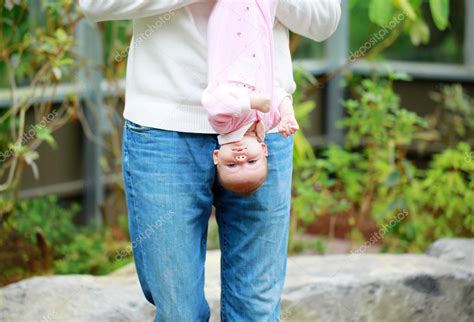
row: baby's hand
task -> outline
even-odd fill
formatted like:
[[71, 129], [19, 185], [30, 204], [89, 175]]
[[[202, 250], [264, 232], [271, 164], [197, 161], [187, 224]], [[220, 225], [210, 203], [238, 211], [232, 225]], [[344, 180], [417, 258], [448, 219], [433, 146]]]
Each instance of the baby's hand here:
[[282, 116], [279, 125], [278, 129], [281, 134], [286, 138], [293, 134], [297, 131], [299, 130], [299, 126], [295, 117], [292, 113], [288, 115]]
[[251, 94], [250, 96], [251, 108], [262, 112], [265, 113], [269, 112], [271, 110], [272, 102], [271, 98], [269, 96], [263, 95]]

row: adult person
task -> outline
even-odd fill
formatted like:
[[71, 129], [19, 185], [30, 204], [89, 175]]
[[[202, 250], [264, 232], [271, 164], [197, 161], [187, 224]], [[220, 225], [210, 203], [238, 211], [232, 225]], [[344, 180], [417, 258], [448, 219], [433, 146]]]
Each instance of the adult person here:
[[[268, 156], [269, 167], [267, 180], [252, 196], [242, 197], [227, 191], [219, 185], [211, 153], [218, 147], [217, 136], [207, 120], [207, 114], [200, 101], [202, 92], [207, 84], [207, 22], [215, 0], [80, 0], [80, 4], [86, 16], [95, 21], [133, 19], [133, 37], [128, 57], [123, 148], [123, 171], [129, 215], [130, 234], [138, 276], [145, 298], [157, 308], [155, 321], [209, 321], [210, 311], [204, 295], [204, 268], [208, 222], [213, 204], [215, 206], [221, 250], [221, 321], [280, 321], [280, 298], [285, 278], [290, 207], [293, 141], [276, 133], [267, 134], [265, 141], [270, 152]], [[340, 0], [279, 0], [274, 28], [275, 62], [276, 80], [289, 93], [293, 93], [296, 87], [291, 75], [291, 60], [288, 29], [317, 41], [323, 41], [335, 31], [340, 17]]]

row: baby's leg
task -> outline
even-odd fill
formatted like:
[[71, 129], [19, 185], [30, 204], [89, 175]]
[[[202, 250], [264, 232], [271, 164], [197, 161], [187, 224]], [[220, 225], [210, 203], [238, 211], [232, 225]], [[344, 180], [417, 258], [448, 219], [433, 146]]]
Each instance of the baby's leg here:
[[271, 110], [272, 102], [271, 98], [267, 95], [259, 94], [250, 94], [250, 96], [251, 108], [266, 113], [270, 111]]
[[231, 82], [234, 83], [236, 87], [237, 86], [242, 87], [248, 90], [250, 102], [250, 108], [253, 109], [266, 113], [270, 111], [271, 110], [272, 102], [271, 98], [267, 95], [259, 94], [255, 93], [255, 87], [241, 82]]
[[251, 102], [248, 90], [245, 88], [237, 86], [233, 83], [228, 83], [223, 85], [220, 85], [212, 89], [208, 88], [203, 92], [202, 99], [202, 103], [211, 117], [215, 117], [219, 115], [226, 115], [234, 117], [240, 117], [251, 111]]

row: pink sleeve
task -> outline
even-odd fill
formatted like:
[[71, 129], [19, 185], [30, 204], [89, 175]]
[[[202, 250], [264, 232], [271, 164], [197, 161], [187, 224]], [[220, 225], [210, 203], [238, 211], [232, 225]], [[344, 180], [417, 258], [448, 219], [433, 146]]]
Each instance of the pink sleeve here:
[[208, 113], [208, 118], [210, 123], [219, 134], [225, 134], [234, 131], [236, 127], [234, 119], [244, 116], [250, 112], [250, 97], [247, 89], [233, 85], [221, 85], [212, 90], [208, 88], [204, 92], [202, 96], [202, 104], [206, 109]]

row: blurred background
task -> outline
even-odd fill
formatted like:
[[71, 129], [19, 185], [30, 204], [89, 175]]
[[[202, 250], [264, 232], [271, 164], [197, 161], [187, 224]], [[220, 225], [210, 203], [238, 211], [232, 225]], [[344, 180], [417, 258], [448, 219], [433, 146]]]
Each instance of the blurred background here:
[[[327, 41], [320, 44], [293, 34], [291, 40], [297, 89], [294, 98], [297, 116], [304, 129], [295, 135], [293, 193], [289, 253], [346, 253], [366, 245], [364, 252], [423, 252], [435, 240], [446, 237], [474, 237], [474, 0], [343, 0], [343, 13], [338, 31]], [[121, 140], [125, 69], [133, 23], [126, 21], [92, 24], [86, 20], [74, 0], [0, 0], [0, 286], [35, 275], [83, 273], [101, 275], [134, 261], [127, 229], [127, 217], [121, 173]], [[210, 219], [208, 248], [219, 248], [215, 218]]]

